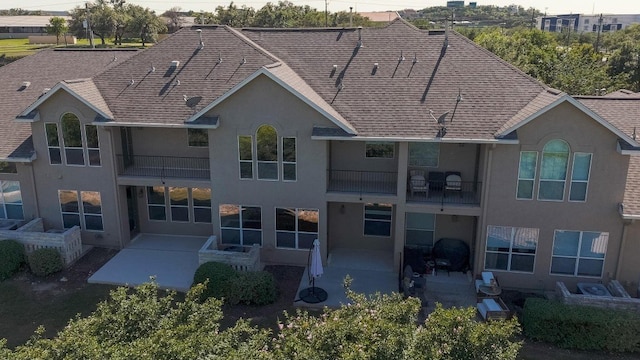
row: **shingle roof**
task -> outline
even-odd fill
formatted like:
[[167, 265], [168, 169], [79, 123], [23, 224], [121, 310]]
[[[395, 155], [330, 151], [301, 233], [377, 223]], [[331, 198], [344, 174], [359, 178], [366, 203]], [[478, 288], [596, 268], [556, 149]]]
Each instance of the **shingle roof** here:
[[[447, 138], [482, 139], [493, 139], [496, 131], [543, 91], [545, 86], [455, 32], [449, 35], [448, 47], [443, 52], [444, 32], [435, 33], [419, 30], [402, 20], [397, 20], [382, 28], [365, 28], [360, 31], [364, 47], [357, 48], [358, 29], [242, 29], [245, 35], [280, 58], [356, 129], [359, 136], [429, 138], [435, 138], [439, 127], [428, 114], [431, 109], [436, 117], [448, 111], [451, 119], [459, 92], [463, 99], [458, 105], [452, 124], [448, 125]], [[398, 61], [402, 54], [404, 61]]]
[[640, 97], [640, 92], [634, 92], [630, 90], [625, 89], [621, 89], [605, 95], [603, 96], [608, 97]]
[[[111, 67], [134, 54], [137, 51], [109, 50], [44, 50], [4, 66], [0, 67], [0, 128], [3, 134], [11, 134], [11, 136], [0, 136], [0, 159], [5, 159], [9, 157], [20, 158], [29, 158], [33, 152], [33, 146], [31, 142], [31, 128], [29, 124], [15, 122], [16, 116], [39, 97], [45, 88], [53, 88], [60, 80], [84, 77], [90, 77]], [[25, 81], [31, 82], [28, 88], [19, 91]], [[115, 55], [119, 60], [113, 61]]]
[[67, 80], [63, 82], [65, 86], [91, 104], [98, 110], [105, 114], [110, 120], [114, 117], [108, 105], [100, 93], [92, 79], [78, 79], [74, 80]]
[[576, 96], [575, 98], [581, 103], [630, 137], [634, 134], [636, 127], [640, 128], [640, 97], [628, 96], [618, 97]]
[[638, 183], [640, 182], [640, 156], [630, 156], [629, 166], [628, 171], [623, 202], [624, 206], [623, 215], [640, 216], [640, 187]]

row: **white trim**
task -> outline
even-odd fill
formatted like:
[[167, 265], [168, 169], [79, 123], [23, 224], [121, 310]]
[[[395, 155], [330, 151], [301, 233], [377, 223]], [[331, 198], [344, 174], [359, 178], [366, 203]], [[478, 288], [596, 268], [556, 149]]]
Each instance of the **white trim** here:
[[[254, 169], [255, 171], [254, 160], [254, 152], [253, 135], [238, 135], [237, 138], [238, 163], [239, 167], [239, 180], [254, 180], [255, 178]], [[250, 137], [251, 155], [251, 160], [242, 160], [240, 157], [240, 137]], [[251, 178], [246, 177], [242, 177], [242, 168], [241, 164], [244, 163], [251, 163]]]
[[[540, 201], [557, 202], [564, 202], [565, 198], [566, 188], [566, 184], [568, 179], [569, 171], [569, 163], [572, 153], [570, 144], [566, 140], [558, 138], [553, 138], [546, 142], [543, 147], [541, 152], [540, 163], [540, 175], [537, 182], [538, 184], [538, 191], [537, 195], [536, 200]], [[542, 179], [542, 172], [544, 164], [545, 155], [545, 148], [551, 141], [555, 141], [557, 140], [561, 141], [566, 144], [568, 148], [567, 157], [565, 165], [565, 177], [563, 180], [551, 179]], [[563, 182], [562, 199], [540, 199], [540, 190], [542, 181], [547, 182]]]
[[[48, 153], [49, 165], [55, 166], [60, 165], [62, 166], [66, 164], [63, 162], [61, 141], [62, 141], [60, 134], [58, 123], [54, 122], [45, 122], [44, 125], [44, 130]], [[49, 145], [49, 141], [47, 131], [47, 125], [50, 124], [55, 125], [56, 129], [56, 133], [58, 140], [58, 146], [53, 146]], [[51, 154], [50, 149], [54, 148], [52, 149], [58, 149], [60, 157], [60, 163], [52, 163], [51, 158]]]
[[[297, 182], [298, 178], [298, 160], [297, 162], [298, 157], [297, 154], [298, 150], [298, 146], [297, 137], [287, 136], [282, 136], [280, 139], [282, 151], [281, 153], [282, 173], [282, 182]], [[284, 153], [285, 151], [284, 146], [284, 139], [294, 139], [294, 150], [295, 162], [288, 161], [284, 161]], [[295, 180], [285, 179], [285, 165], [295, 165]]]
[[[59, 90], [64, 90], [73, 96], [78, 100], [90, 108], [104, 118], [110, 120], [112, 119], [112, 116], [108, 115], [78, 94], [72, 90], [63, 82], [58, 82], [54, 87], [39, 98], [22, 112], [17, 116], [17, 121], [25, 121], [24, 119], [20, 119], [20, 117], [25, 117], [30, 113], [35, 110], [43, 103]], [[28, 122], [39, 121], [39, 116], [33, 120], [29, 120]]]
[[[609, 232], [601, 231], [573, 230], [554, 229], [554, 233], [552, 245], [551, 260], [549, 263], [549, 275], [554, 276], [564, 276], [576, 278], [596, 278], [600, 279], [604, 277], [605, 273], [605, 264], [607, 253], [609, 250]], [[579, 254], [582, 247], [583, 237], [585, 232], [604, 234], [607, 234], [606, 249], [602, 258], [583, 257]], [[575, 232], [579, 233], [579, 240], [577, 250], [575, 256], [561, 255], [554, 255], [553, 250], [555, 247], [556, 235], [559, 231], [566, 232]], [[578, 270], [581, 259], [594, 260], [602, 261], [601, 276], [578, 275]], [[575, 259], [574, 273], [572, 274], [552, 273], [553, 260], [555, 258]]]
[[[487, 225], [485, 245], [484, 248], [484, 262], [481, 269], [493, 271], [500, 271], [508, 273], [533, 274], [535, 273], [537, 256], [538, 256], [537, 250], [539, 245], [540, 233], [540, 228], [531, 228], [514, 226], [492, 225]], [[516, 229], [533, 229], [537, 231], [536, 246], [533, 254], [529, 253], [513, 252]], [[509, 240], [509, 250], [506, 252], [502, 251], [488, 250], [488, 241], [491, 227], [496, 228], [511, 228], [511, 234]], [[511, 270], [512, 261], [513, 255], [518, 256], [533, 256], [533, 266], [531, 271]], [[486, 268], [487, 261], [487, 253], [508, 255], [507, 268], [505, 269]]]
[[164, 215], [164, 220], [155, 219], [151, 219], [150, 215], [149, 206], [156, 207], [161, 207], [160, 204], [149, 204], [149, 188], [153, 188], [157, 186], [149, 185], [145, 185], [145, 199], [147, 210], [147, 215], [148, 221], [153, 222], [169, 222], [169, 214], [167, 214], [167, 187], [162, 185], [164, 202], [162, 206], [164, 209], [165, 217]]
[[[277, 249], [290, 250], [309, 250], [306, 248], [301, 248], [299, 244], [299, 237], [300, 233], [305, 234], [314, 234], [317, 239], [319, 235], [320, 225], [319, 227], [320, 219], [320, 212], [318, 208], [308, 208], [286, 207], [274, 206], [274, 220], [275, 246]], [[315, 224], [318, 228], [316, 232], [301, 232], [298, 227], [299, 223], [299, 212], [302, 211], [315, 211], [318, 215], [318, 222]], [[295, 229], [293, 231], [287, 230], [277, 230], [277, 213], [278, 209], [291, 210], [295, 211], [295, 216], [294, 225]], [[294, 234], [294, 247], [288, 247], [278, 246], [278, 232], [282, 232], [287, 233]]]
[[[84, 134], [85, 142], [84, 140], [85, 150], [85, 154], [87, 161], [87, 163], [86, 161], [88, 167], [102, 167], [102, 156], [101, 158], [102, 153], [100, 147], [100, 143], [97, 126], [96, 126], [92, 124], [84, 124], [83, 131], [84, 129]], [[87, 126], [94, 126], [96, 129], [96, 138], [98, 143], [98, 147], [97, 148], [89, 147], [88, 140], [87, 130]], [[97, 151], [99, 156], [99, 165], [92, 165], [91, 162], [90, 151]]]
[[28, 158], [24, 158], [12, 157], [0, 158], [0, 161], [15, 163], [27, 163], [32, 162], [37, 159], [37, 156], [35, 152], [30, 156], [32, 157]]
[[[191, 223], [191, 208], [192, 202], [190, 201], [191, 195], [190, 197], [191, 188], [183, 186], [167, 186], [166, 191], [168, 196], [169, 204], [168, 202], [169, 212], [169, 222], [174, 223]], [[171, 197], [171, 188], [178, 189], [186, 189], [186, 195], [187, 205], [173, 205]], [[187, 220], [174, 220], [172, 210], [174, 208], [187, 208]]]
[[187, 119], [186, 123], [194, 121], [205, 114], [241, 89], [260, 75], [264, 75], [266, 76], [288, 91], [328, 119], [343, 130], [350, 134], [355, 134], [355, 131], [346, 125], [340, 120], [323, 109], [317, 104], [306, 97], [275, 75], [265, 67], [261, 67], [261, 68], [230, 89], [194, 115]]
[[387, 137], [365, 136], [311, 136], [311, 140], [328, 140], [351, 141], [373, 141], [396, 142], [425, 142], [448, 143], [452, 143], [459, 144], [457, 143], [476, 144], [503, 144], [516, 145], [520, 143], [518, 139], [488, 139], [466, 138], [436, 138], [428, 139], [415, 137], [401, 137], [395, 136]]
[[[518, 171], [516, 187], [516, 200], [523, 200], [525, 201], [534, 200], [535, 189], [537, 172], [538, 164], [538, 151], [534, 150], [533, 151], [527, 150], [521, 150], [520, 153]], [[534, 172], [532, 179], [520, 179], [520, 168], [522, 164], [522, 154], [526, 152], [529, 153], [535, 153], [535, 157]], [[521, 180], [524, 181], [532, 181], [532, 191], [531, 198], [519, 198], [518, 196], [519, 184]]]
[[107, 122], [93, 121], [91, 124], [99, 126], [110, 127], [135, 127], [142, 128], [146, 127], [153, 128], [192, 128], [213, 129], [217, 129], [219, 126], [219, 121], [215, 126], [211, 125], [193, 125], [183, 124], [161, 123], [154, 123], [132, 122], [127, 122], [111, 121]]
[[[569, 191], [568, 202], [572, 202], [581, 203], [587, 202], [588, 197], [588, 193], [590, 178], [590, 173], [592, 165], [593, 157], [593, 153], [579, 152], [573, 152], [573, 159], [571, 171], [570, 184]], [[589, 166], [587, 174], [587, 180], [576, 180], [575, 183], [586, 183], [585, 193], [584, 196], [584, 200], [571, 200], [571, 192], [574, 181], [573, 178], [575, 167], [576, 154], [589, 155]]]
[[616, 151], [622, 155], [639, 156], [640, 156], [640, 149], [636, 150], [623, 150], [621, 147], [619, 142], [617, 142], [616, 147]]
[[567, 94], [563, 94], [561, 97], [514, 125], [500, 132], [499, 135], [506, 135], [520, 128], [564, 102], [568, 102], [602, 125], [610, 131], [634, 146], [640, 146], [638, 142], [631, 137], [608, 122], [579, 101]]
[[[251, 246], [254, 244], [248, 245], [244, 244], [244, 237], [243, 230], [252, 231], [260, 231], [260, 247], [262, 247], [264, 242], [264, 224], [263, 217], [262, 206], [254, 205], [227, 204], [218, 204], [219, 208], [222, 206], [235, 206], [238, 208], [239, 228], [225, 226], [224, 228], [222, 225], [222, 214], [218, 211], [219, 218], [220, 238], [221, 244], [233, 245], [244, 246]], [[242, 212], [243, 208], [252, 208], [252, 207], [260, 209], [260, 229], [246, 228], [246, 230], [243, 226], [243, 221]], [[225, 243], [222, 234], [223, 229], [235, 230], [239, 231], [240, 236], [239, 241], [240, 239], [240, 244], [229, 243]]]

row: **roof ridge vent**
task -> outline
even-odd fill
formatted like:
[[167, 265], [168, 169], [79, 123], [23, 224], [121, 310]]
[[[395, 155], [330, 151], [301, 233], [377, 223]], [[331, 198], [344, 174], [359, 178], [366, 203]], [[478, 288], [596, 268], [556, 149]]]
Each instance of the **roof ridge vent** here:
[[180, 61], [178, 60], [173, 60], [171, 63], [170, 67], [175, 68], [179, 67]]

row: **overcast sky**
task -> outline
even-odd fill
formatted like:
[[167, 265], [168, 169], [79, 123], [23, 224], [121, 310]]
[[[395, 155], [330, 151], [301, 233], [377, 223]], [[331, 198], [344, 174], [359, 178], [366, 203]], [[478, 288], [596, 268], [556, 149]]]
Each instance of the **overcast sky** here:
[[[608, 13], [629, 14], [640, 13], [640, 7], [637, 0], [601, 0], [597, 1], [565, 0], [479, 0], [477, 5], [492, 5], [505, 6], [511, 4], [517, 4], [525, 8], [534, 7], [549, 14], [579, 13], [583, 14], [602, 13]], [[333, 12], [342, 10], [349, 11], [349, 7], [353, 7], [355, 11], [365, 12], [370, 11], [399, 10], [407, 8], [420, 9], [431, 6], [446, 6], [446, 0], [424, 0], [420, 1], [410, 0], [364, 0], [360, 1], [350, 0], [327, 0], [329, 11]], [[127, 0], [127, 2], [150, 8], [158, 12], [162, 12], [174, 6], [180, 6], [183, 10], [206, 11], [213, 11], [218, 5], [227, 6], [231, 1], [183, 0], [179, 1], [159, 0]], [[85, 3], [85, 1], [71, 0], [0, 0], [0, 9], [19, 8], [34, 10], [68, 10]], [[292, 2], [298, 5], [308, 5], [319, 10], [324, 10], [325, 0], [293, 0]], [[268, 1], [250, 0], [238, 0], [233, 3], [239, 6], [243, 4], [257, 9], [263, 6]], [[274, 4], [279, 0], [272, 0]]]

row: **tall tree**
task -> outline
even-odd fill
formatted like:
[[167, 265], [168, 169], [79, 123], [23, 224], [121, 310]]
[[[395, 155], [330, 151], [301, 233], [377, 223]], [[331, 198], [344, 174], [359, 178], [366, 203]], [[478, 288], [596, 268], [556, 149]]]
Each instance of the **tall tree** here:
[[75, 7], [70, 13], [72, 19], [70, 22], [70, 30], [77, 36], [83, 36], [86, 32], [86, 26], [90, 26], [92, 32], [101, 39], [102, 46], [106, 44], [106, 38], [113, 37], [117, 24], [114, 10], [106, 0], [97, 0], [97, 3], [89, 3], [84, 7]]
[[[64, 18], [60, 17], [53, 17], [49, 20], [49, 24], [46, 25], [46, 33], [56, 36], [56, 45], [59, 45], [59, 40], [60, 36], [65, 34], [68, 29], [67, 22]], [[65, 38], [65, 44], [66, 42], [66, 36]]]
[[162, 16], [168, 19], [167, 26], [168, 33], [173, 33], [180, 29], [184, 22], [184, 18], [182, 13], [181, 8], [176, 6], [171, 8], [163, 13]]
[[162, 20], [153, 11], [148, 8], [144, 8], [138, 5], [130, 5], [128, 12], [131, 18], [127, 31], [134, 36], [138, 37], [141, 40], [143, 48], [149, 42], [153, 42], [156, 40], [158, 33], [166, 31], [166, 26]]

